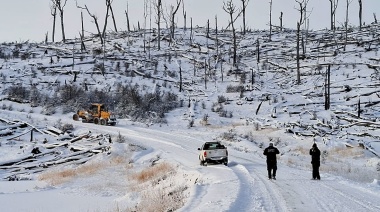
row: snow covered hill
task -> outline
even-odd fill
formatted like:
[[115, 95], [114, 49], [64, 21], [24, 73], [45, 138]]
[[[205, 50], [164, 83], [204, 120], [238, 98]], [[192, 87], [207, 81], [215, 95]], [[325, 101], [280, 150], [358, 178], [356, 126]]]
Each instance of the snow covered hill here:
[[[267, 31], [257, 31], [238, 36], [237, 63], [233, 65], [231, 31], [218, 32], [201, 28], [190, 30], [177, 29], [174, 40], [164, 31], [159, 50], [155, 31], [108, 33], [103, 46], [98, 37], [90, 37], [83, 40], [71, 40], [66, 43], [4, 43], [0, 45], [1, 108], [0, 119], [0, 211], [11, 211], [262, 211], [378, 211], [380, 163], [378, 92], [379, 76], [379, 25], [369, 25], [361, 30], [355, 29], [350, 30], [345, 41], [345, 31], [311, 31], [303, 33], [305, 48], [301, 50], [301, 59], [297, 65], [296, 32], [291, 30], [277, 31], [270, 37]], [[106, 103], [118, 116], [117, 126], [103, 126], [71, 120], [73, 113], [82, 106], [95, 101]], [[199, 166], [197, 147], [210, 140], [218, 140], [227, 146], [229, 153], [229, 166], [218, 165]], [[280, 150], [277, 181], [268, 181], [266, 174], [265, 159], [261, 152], [272, 141]], [[312, 181], [309, 150], [315, 141], [322, 151], [321, 181]], [[24, 200], [21, 204], [14, 199]]]

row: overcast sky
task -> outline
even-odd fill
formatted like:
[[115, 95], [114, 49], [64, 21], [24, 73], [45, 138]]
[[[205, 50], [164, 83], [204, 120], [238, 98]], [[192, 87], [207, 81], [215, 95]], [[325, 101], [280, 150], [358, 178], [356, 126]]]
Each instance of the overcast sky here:
[[[49, 40], [52, 30], [52, 17], [50, 13], [50, 0], [0, 0], [0, 42], [10, 42], [15, 41], [19, 42], [28, 40], [40, 42], [44, 40], [46, 33], [49, 33]], [[227, 13], [222, 10], [224, 0], [184, 0], [187, 17], [187, 26], [190, 26], [190, 18], [193, 18], [193, 26], [205, 26], [209, 18], [211, 26], [215, 26], [215, 16], [218, 15], [218, 23], [219, 27], [227, 27], [228, 19]], [[128, 3], [131, 24], [137, 27], [138, 20], [142, 27], [144, 23], [144, 0], [113, 0], [113, 6], [114, 12], [117, 19], [117, 26], [119, 30], [126, 30], [126, 23], [125, 12]], [[247, 10], [247, 24], [250, 29], [268, 29], [269, 17], [269, 0], [250, 0]], [[329, 0], [309, 0], [308, 11], [310, 12], [309, 17], [310, 28], [317, 29], [329, 28], [330, 24], [330, 6]], [[279, 18], [281, 10], [284, 13], [283, 18], [284, 27], [295, 28], [299, 16], [295, 0], [273, 0], [272, 24], [279, 25]], [[67, 4], [65, 8], [64, 18], [66, 35], [67, 38], [79, 37], [80, 25], [80, 10], [76, 6], [75, 0], [67, 0]], [[82, 6], [86, 4], [92, 13], [96, 14], [99, 18], [99, 23], [102, 29], [104, 22], [104, 16], [106, 9], [105, 4], [105, 0], [78, 0], [78, 4]], [[380, 17], [380, 0], [363, 0], [363, 22], [369, 23], [374, 21], [374, 13]], [[359, 26], [358, 15], [358, 0], [351, 0], [350, 9], [349, 24]], [[337, 25], [342, 26], [345, 20], [346, 0], [340, 0], [337, 15]], [[85, 28], [88, 32], [96, 33], [95, 26], [88, 14], [84, 10]], [[177, 16], [177, 20], [179, 27], [183, 26], [182, 7]], [[168, 8], [177, 0], [162, 0], [164, 8]], [[60, 40], [61, 36], [60, 23], [57, 21], [56, 40]], [[232, 0], [237, 7], [241, 8], [241, 0]], [[155, 27], [155, 20], [154, 11], [152, 8], [152, 27]], [[113, 25], [110, 21], [107, 28], [113, 29]], [[241, 18], [237, 22], [237, 27], [241, 27]], [[149, 14], [147, 20], [147, 29], [149, 26]], [[161, 25], [165, 28], [165, 23]]]

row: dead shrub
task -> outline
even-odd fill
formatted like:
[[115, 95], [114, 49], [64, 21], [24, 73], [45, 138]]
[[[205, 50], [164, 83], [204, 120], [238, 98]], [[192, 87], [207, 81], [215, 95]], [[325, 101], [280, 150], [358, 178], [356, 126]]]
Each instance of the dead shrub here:
[[57, 185], [62, 184], [69, 181], [75, 177], [80, 176], [87, 176], [93, 174], [101, 169], [105, 166], [105, 163], [92, 163], [88, 164], [85, 164], [80, 166], [76, 168], [69, 168], [49, 171], [42, 174], [38, 177], [39, 180], [46, 181], [50, 183], [52, 185]]
[[159, 189], [152, 191], [144, 191], [142, 195], [142, 200], [138, 205], [136, 208], [136, 211], [149, 212], [155, 212], [174, 211], [183, 206], [184, 202], [184, 198], [183, 191], [187, 189], [187, 187], [178, 187], [172, 191], [168, 193], [165, 189]]
[[148, 168], [137, 173], [132, 175], [132, 178], [136, 180], [141, 183], [146, 182], [150, 180], [154, 179], [161, 176], [174, 170], [174, 169], [170, 164], [166, 163], [160, 163], [156, 165]]
[[353, 148], [339, 147], [335, 147], [337, 148], [332, 148], [329, 152], [328, 157], [327, 155], [328, 160], [337, 162], [342, 161], [338, 158], [355, 158], [362, 157], [364, 154], [364, 150], [360, 148]]
[[188, 185], [179, 185], [173, 176], [178, 174], [174, 167], [171, 164], [164, 162], [156, 164], [158, 165], [151, 166], [137, 173], [131, 175], [130, 177], [139, 183], [132, 183], [130, 189], [134, 192], [139, 192], [141, 200], [133, 209], [133, 211], [151, 212], [162, 211], [175, 211], [180, 208], [184, 205], [185, 197], [184, 191], [188, 189]]
[[53, 186], [62, 184], [68, 181], [74, 177], [75, 175], [76, 177], [76, 171], [72, 169], [68, 169], [70, 170], [54, 171], [46, 172], [42, 174], [37, 178], [40, 180], [49, 182], [49, 184], [53, 185]]
[[301, 146], [298, 146], [291, 151], [294, 152], [299, 153], [303, 155], [309, 155], [309, 149], [306, 148]]

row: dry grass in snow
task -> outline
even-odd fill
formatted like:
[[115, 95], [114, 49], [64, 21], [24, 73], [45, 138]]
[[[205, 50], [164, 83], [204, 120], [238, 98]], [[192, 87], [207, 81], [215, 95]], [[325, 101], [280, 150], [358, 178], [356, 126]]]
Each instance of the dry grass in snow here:
[[142, 183], [155, 178], [164, 176], [168, 173], [175, 171], [173, 167], [170, 164], [166, 163], [160, 163], [156, 165], [148, 168], [132, 175], [131, 177], [136, 180], [140, 183]]
[[50, 185], [54, 186], [62, 184], [70, 181], [77, 177], [87, 177], [92, 175], [107, 168], [107, 167], [114, 166], [126, 163], [126, 162], [125, 158], [119, 157], [113, 157], [109, 162], [105, 161], [99, 162], [92, 162], [86, 163], [75, 168], [69, 167], [62, 168], [62, 167], [42, 173], [38, 178], [39, 180], [43, 181], [47, 181]]
[[[187, 190], [188, 186], [182, 182], [178, 182], [178, 179], [185, 179], [187, 175], [183, 174], [185, 176], [178, 176], [181, 175], [180, 171], [175, 168], [171, 164], [164, 162], [147, 168], [139, 172], [131, 174], [129, 179], [138, 183], [131, 183], [136, 186], [131, 186], [131, 190], [139, 194], [140, 201], [132, 211], [153, 212], [174, 211], [179, 208], [182, 207], [185, 201], [186, 195], [184, 191]], [[189, 182], [192, 180], [186, 181]]]

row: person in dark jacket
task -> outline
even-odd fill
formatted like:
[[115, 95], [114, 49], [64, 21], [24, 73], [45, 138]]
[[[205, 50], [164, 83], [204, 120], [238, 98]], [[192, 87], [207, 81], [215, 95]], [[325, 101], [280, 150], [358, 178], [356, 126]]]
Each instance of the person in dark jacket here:
[[311, 156], [311, 162], [313, 170], [312, 175], [312, 177], [315, 181], [315, 179], [320, 180], [319, 168], [320, 166], [320, 154], [321, 154], [319, 149], [318, 148], [316, 143], [315, 142], [312, 146], [312, 147], [309, 152], [309, 153]]
[[[270, 179], [276, 179], [277, 161], [276, 155], [280, 153], [278, 149], [272, 145], [274, 144], [270, 142], [269, 147], [268, 147], [264, 150], [263, 154], [266, 155], [267, 159], [267, 163], [268, 177]], [[273, 174], [272, 172], [273, 169]]]

